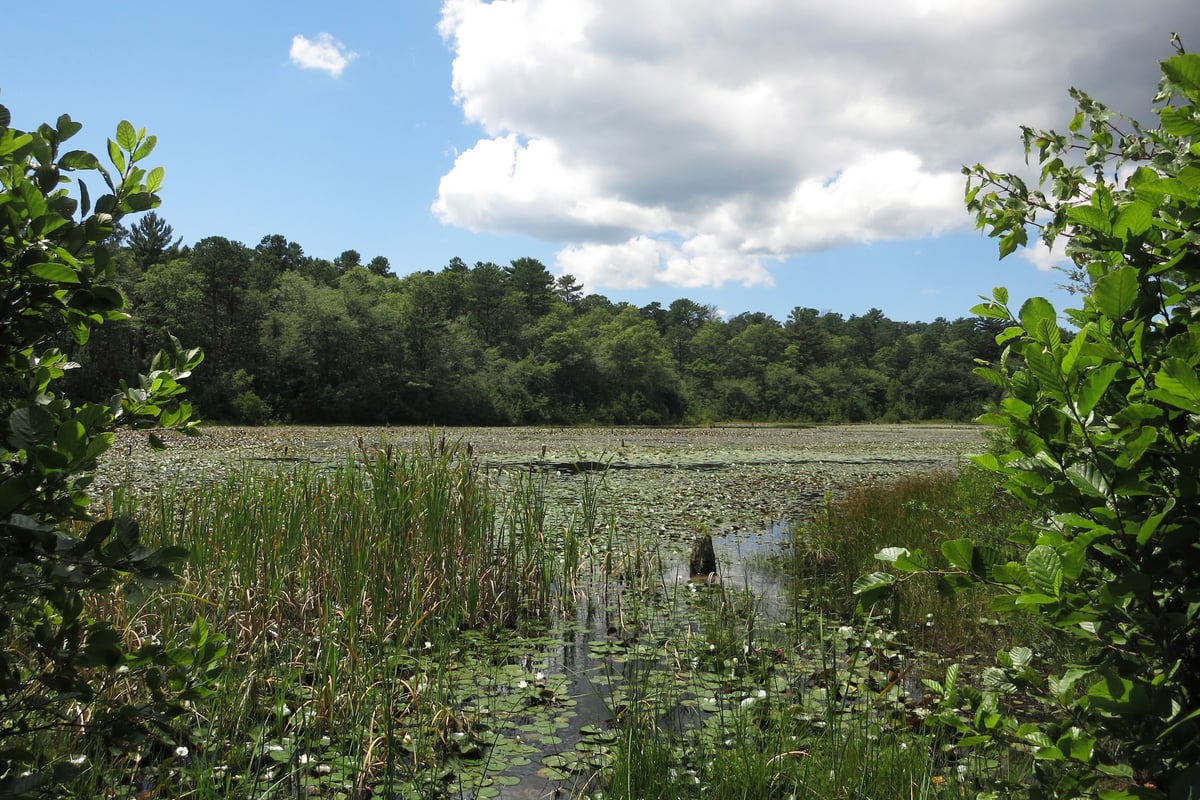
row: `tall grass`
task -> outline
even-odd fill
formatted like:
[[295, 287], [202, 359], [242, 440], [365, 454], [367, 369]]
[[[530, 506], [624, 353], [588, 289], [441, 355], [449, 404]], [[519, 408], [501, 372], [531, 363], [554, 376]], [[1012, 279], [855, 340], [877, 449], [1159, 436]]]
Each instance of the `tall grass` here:
[[[854, 609], [853, 583], [858, 577], [882, 568], [874, 555], [887, 546], [901, 546], [925, 552], [935, 563], [940, 560], [942, 542], [966, 537], [1001, 554], [1015, 552], [1009, 538], [1030, 521], [1028, 510], [1002, 491], [995, 475], [970, 467], [957, 472], [937, 472], [906, 476], [888, 484], [856, 487], [842, 497], [832, 498], [815, 518], [796, 530], [792, 565], [797, 601], [851, 614]], [[997, 631], [992, 627], [991, 592], [983, 587], [951, 595], [939, 592], [934, 578], [923, 576], [903, 583], [893, 623], [907, 631], [920, 631], [926, 649], [950, 656], [982, 647], [995, 650]]]
[[[88, 772], [78, 787], [78, 795], [120, 797], [486, 796], [484, 774], [503, 765], [496, 708], [509, 705], [516, 716], [566, 700], [501, 654], [485, 665], [492, 677], [471, 675], [467, 643], [572, 613], [579, 600], [607, 622], [607, 638], [591, 644], [593, 657], [605, 646], [612, 728], [596, 735], [598, 748], [612, 739], [610, 766], [586, 784], [606, 797], [959, 797], [963, 792], [937, 738], [912, 723], [912, 698], [902, 697], [897, 662], [872, 623], [845, 624], [854, 612], [850, 587], [857, 575], [878, 568], [872, 556], [884, 546], [902, 545], [936, 554], [943, 540], [967, 535], [1000, 548], [1022, 518], [983, 473], [936, 474], [863, 489], [831, 502], [798, 536], [792, 568], [798, 589], [789, 617], [770, 617], [751, 586], [667, 584], [661, 543], [651, 535], [622, 536], [595, 480], [585, 475], [575, 513], [547, 508], [545, 477], [523, 471], [490, 478], [473, 461], [471, 451], [432, 437], [412, 451], [385, 442], [354, 454], [332, 468], [243, 469], [215, 485], [178, 491], [170, 487], [135, 509], [149, 541], [187, 546], [192, 554], [176, 590], [133, 608], [114, 597], [103, 612], [121, 621], [133, 640], [159, 641], [187, 656], [198, 647], [227, 647], [217, 690], [163, 723], [153, 747], [94, 743], [91, 762], [108, 766]], [[902, 625], [922, 631], [924, 650], [974, 647], [974, 617], [986, 616], [987, 596], [946, 599], [914, 582], [906, 583]]]
[[[998, 633], [989, 622], [991, 596], [986, 590], [943, 596], [932, 581], [907, 581], [898, 614], [891, 618], [858, 616], [851, 586], [860, 575], [881, 568], [873, 555], [886, 546], [918, 547], [938, 559], [942, 541], [965, 537], [1003, 552], [1011, 548], [1007, 539], [1029, 521], [1024, 510], [1002, 493], [992, 475], [969, 469], [907, 477], [886, 485], [865, 486], [828, 502], [819, 515], [797, 532], [791, 565], [795, 599], [782, 627], [762, 613], [749, 587], [705, 587], [692, 603], [676, 603], [692, 621], [676, 626], [695, 633], [695, 640], [667, 646], [693, 655], [691, 662], [675, 658], [676, 692], [659, 693], [669, 704], [620, 723], [620, 734], [605, 797], [812, 798], [959, 798], [971, 796], [1003, 770], [1010, 778], [1028, 768], [1025, 764], [960, 763], [938, 730], [925, 727], [919, 676], [939, 669], [938, 658], [994, 651], [1005, 635], [1025, 635], [1028, 631]], [[690, 693], [700, 698], [701, 721], [685, 730], [662, 725], [672, 718], [670, 704], [686, 704]], [[660, 680], [653, 671], [643, 671], [643, 680]]]
[[248, 797], [379, 791], [388, 796], [430, 796], [442, 784], [439, 763], [476, 747], [484, 728], [456, 695], [452, 640], [465, 629], [497, 630], [548, 617], [562, 597], [561, 576], [579, 573], [545, 530], [545, 510], [536, 477], [517, 474], [503, 485], [491, 484], [466, 449], [432, 438], [411, 452], [387, 443], [364, 449], [331, 470], [308, 466], [280, 472], [246, 468], [215, 485], [180, 492], [168, 487], [136, 511], [148, 541], [183, 545], [192, 552], [177, 590], [130, 612], [120, 611], [132, 638], [168, 640], [187, 632], [198, 612], [228, 649], [220, 691], [167, 725], [167, 746], [120, 755], [98, 745], [92, 762], [116, 766], [89, 774], [79, 792], [102, 789], [113, 797], [153, 790], [157, 796]]

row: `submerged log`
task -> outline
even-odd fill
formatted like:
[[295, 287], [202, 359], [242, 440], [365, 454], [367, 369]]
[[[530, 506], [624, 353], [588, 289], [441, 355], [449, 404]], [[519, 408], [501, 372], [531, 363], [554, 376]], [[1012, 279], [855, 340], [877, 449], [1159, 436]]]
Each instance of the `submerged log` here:
[[693, 546], [690, 562], [690, 570], [692, 578], [701, 577], [706, 578], [717, 574], [716, 557], [711, 535], [703, 534], [697, 536]]

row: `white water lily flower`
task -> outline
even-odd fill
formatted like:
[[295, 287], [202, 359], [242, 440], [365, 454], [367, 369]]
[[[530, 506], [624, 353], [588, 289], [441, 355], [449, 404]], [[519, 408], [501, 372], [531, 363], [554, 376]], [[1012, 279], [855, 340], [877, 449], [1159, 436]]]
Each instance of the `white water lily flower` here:
[[87, 756], [84, 754], [79, 754], [71, 756], [67, 759], [69, 763], [75, 766], [82, 766], [87, 760]]
[[538, 671], [535, 675], [535, 681], [545, 681], [545, 676], [544, 672]]
[[174, 751], [176, 756], [181, 759], [187, 758], [190, 752], [188, 747], [184, 746], [177, 746]]
[[521, 680], [517, 685], [518, 688], [523, 690], [527, 688], [528, 686], [528, 682], [524, 680]]

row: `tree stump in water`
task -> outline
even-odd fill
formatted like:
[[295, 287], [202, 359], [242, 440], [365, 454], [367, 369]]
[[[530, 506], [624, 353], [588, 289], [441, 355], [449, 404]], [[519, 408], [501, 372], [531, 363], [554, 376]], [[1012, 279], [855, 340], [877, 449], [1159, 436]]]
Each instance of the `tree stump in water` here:
[[694, 543], [690, 560], [690, 571], [693, 578], [699, 577], [706, 578], [716, 575], [717, 571], [716, 558], [711, 535], [703, 534], [698, 535]]

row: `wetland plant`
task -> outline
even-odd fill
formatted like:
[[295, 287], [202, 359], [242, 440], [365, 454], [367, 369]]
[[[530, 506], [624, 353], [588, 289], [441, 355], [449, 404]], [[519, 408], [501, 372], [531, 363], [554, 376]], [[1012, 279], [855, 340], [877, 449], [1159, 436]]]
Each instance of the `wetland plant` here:
[[176, 753], [95, 754], [94, 763], [119, 764], [118, 773], [93, 771], [82, 779], [89, 786], [154, 787], [159, 794], [187, 793], [220, 784], [212, 796], [288, 796], [369, 790], [424, 797], [478, 790], [506, 765], [501, 749], [490, 748], [497, 709], [471, 696], [532, 696], [544, 705], [558, 696], [545, 680], [533, 696], [499, 678], [508, 674], [461, 642], [473, 630], [499, 640], [523, 627], [541, 628], [563, 593], [553, 585], [559, 576], [578, 574], [579, 549], [565, 551], [545, 533], [544, 507], [535, 477], [517, 476], [506, 486], [492, 485], [465, 450], [433, 439], [410, 452], [388, 444], [367, 448], [333, 468], [302, 467], [274, 472], [246, 468], [218, 483], [178, 492], [169, 487], [140, 510], [149, 539], [186, 546], [195, 555], [182, 572], [180, 592], [150, 600], [128, 615], [126, 634], [143, 640], [163, 636], [200, 610], [204, 627], [228, 649], [222, 688], [169, 727]]

